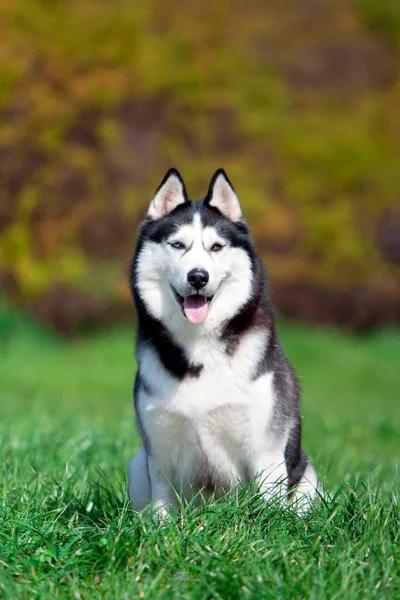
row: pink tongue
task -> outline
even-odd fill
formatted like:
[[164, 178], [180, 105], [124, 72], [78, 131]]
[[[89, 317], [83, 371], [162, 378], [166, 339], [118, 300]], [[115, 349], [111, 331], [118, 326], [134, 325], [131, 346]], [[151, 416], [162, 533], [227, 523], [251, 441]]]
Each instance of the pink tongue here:
[[197, 294], [189, 296], [184, 299], [184, 311], [186, 316], [190, 322], [194, 324], [198, 324], [202, 323], [205, 319], [207, 315], [208, 309], [208, 305], [207, 301], [205, 297]]

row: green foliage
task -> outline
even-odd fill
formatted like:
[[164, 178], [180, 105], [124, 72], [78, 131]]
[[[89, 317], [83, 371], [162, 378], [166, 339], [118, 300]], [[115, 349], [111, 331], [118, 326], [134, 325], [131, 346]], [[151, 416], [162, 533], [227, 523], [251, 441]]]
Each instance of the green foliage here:
[[368, 26], [373, 30], [383, 34], [393, 41], [398, 42], [400, 41], [400, 6], [397, 0], [358, 0], [358, 4], [360, 12]]
[[[173, 164], [182, 171], [192, 196], [203, 194], [214, 169], [223, 164], [237, 187], [256, 238], [269, 264], [274, 283], [298, 282], [327, 288], [359, 286], [398, 290], [398, 271], [386, 263], [377, 250], [376, 233], [381, 217], [398, 206], [399, 173], [398, 164], [399, 146], [398, 3], [394, 1], [362, 0], [352, 3], [323, 3], [286, 1], [284, 10], [272, 2], [237, 2], [233, 11], [229, 2], [186, 3], [118, 0], [114, 2], [78, 1], [0, 0], [1, 111], [0, 148], [2, 177], [0, 193], [0, 272], [16, 294], [35, 303], [57, 284], [101, 294], [111, 303], [127, 302], [126, 271], [138, 223], [151, 194], [167, 168]], [[101, 270], [106, 261], [108, 287], [90, 274]]]
[[2, 306], [0, 310], [1, 333], [7, 332], [0, 364], [2, 399], [0, 406], [1, 479], [0, 506], [0, 596], [6, 598], [185, 598], [189, 599], [228, 598], [368, 598], [397, 597], [400, 581], [397, 553], [400, 533], [398, 460], [400, 423], [398, 354], [399, 331], [385, 331], [356, 340], [336, 334], [283, 324], [279, 327], [285, 348], [300, 375], [304, 394], [305, 446], [311, 453], [328, 495], [304, 520], [275, 506], [266, 506], [250, 487], [199, 509], [184, 507], [182, 517], [161, 529], [149, 515], [133, 515], [126, 497], [126, 477], [128, 462], [139, 441], [133, 430], [131, 399], [133, 370], [132, 332], [119, 330], [68, 344], [39, 331], [36, 324]]

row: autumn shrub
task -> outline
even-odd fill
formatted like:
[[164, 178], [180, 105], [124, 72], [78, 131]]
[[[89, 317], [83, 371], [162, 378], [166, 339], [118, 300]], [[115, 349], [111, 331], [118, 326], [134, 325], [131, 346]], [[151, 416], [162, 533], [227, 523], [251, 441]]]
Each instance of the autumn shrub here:
[[277, 307], [290, 316], [333, 322], [360, 330], [381, 322], [400, 320], [400, 171], [399, 166], [400, 144], [400, 14], [394, 1], [362, 0], [329, 2], [284, 0], [278, 3], [255, 0], [212, 1], [142, 0], [85, 0], [0, 0], [0, 278], [8, 295], [63, 331], [73, 332], [86, 325], [118, 319], [130, 305], [127, 272], [138, 224], [146, 205], [167, 168], [178, 166], [193, 198], [203, 195], [214, 170], [223, 165], [236, 186], [258, 245], [268, 265]]

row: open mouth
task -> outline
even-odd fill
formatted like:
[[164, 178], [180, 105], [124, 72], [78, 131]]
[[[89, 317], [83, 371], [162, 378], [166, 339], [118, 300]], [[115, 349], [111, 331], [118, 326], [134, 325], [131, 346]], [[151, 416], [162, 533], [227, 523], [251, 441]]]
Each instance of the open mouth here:
[[190, 322], [194, 324], [199, 324], [204, 322], [208, 312], [209, 306], [214, 296], [207, 297], [200, 294], [194, 294], [184, 297], [182, 296], [171, 286], [176, 300], [181, 307], [183, 313]]

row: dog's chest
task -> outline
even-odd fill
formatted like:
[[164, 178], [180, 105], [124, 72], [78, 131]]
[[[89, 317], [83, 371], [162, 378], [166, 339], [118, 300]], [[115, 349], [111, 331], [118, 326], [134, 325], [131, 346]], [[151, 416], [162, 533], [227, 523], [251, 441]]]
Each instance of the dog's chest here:
[[194, 479], [207, 479], [206, 472], [230, 485], [234, 479], [245, 479], [246, 466], [252, 455], [260, 452], [272, 414], [273, 403], [272, 372], [254, 381], [251, 377], [251, 366], [255, 357], [244, 348], [233, 359], [218, 348], [209, 347], [206, 354], [198, 350], [197, 360], [202, 358], [203, 369], [198, 377], [189, 377], [179, 382], [168, 377], [162, 378], [162, 366], [159, 370], [154, 392], [151, 396], [145, 394], [141, 402], [141, 412], [152, 450], [156, 455], [163, 470], [176, 482], [193, 483]]

